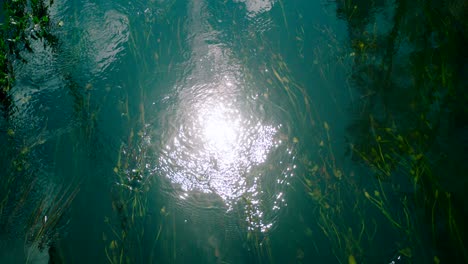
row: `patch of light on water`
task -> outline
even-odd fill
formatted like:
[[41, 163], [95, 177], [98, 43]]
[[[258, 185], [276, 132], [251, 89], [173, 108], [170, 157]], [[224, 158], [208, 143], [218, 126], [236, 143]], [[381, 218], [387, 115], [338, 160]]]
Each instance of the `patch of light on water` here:
[[208, 151], [226, 154], [226, 157], [236, 158], [232, 155], [239, 137], [242, 132], [241, 129], [242, 129], [240, 121], [238, 117], [231, 118], [228, 116], [229, 110], [223, 104], [219, 104], [212, 108], [208, 107], [201, 109], [198, 117], [202, 130], [203, 140], [206, 145]]
[[[272, 227], [278, 210], [286, 205], [283, 192], [288, 184], [287, 178], [292, 176], [292, 171], [285, 170], [294, 158], [288, 147], [288, 135], [284, 134], [285, 129], [277, 122], [274, 113], [265, 109], [272, 109], [267, 100], [262, 87], [253, 87], [247, 82], [244, 68], [235, 58], [228, 46], [219, 42], [218, 32], [201, 23], [205, 19], [202, 1], [189, 4], [190, 27], [189, 32], [194, 35], [190, 38], [191, 57], [186, 64], [181, 64], [187, 74], [178, 78], [170, 94], [164, 101], [168, 107], [163, 113], [160, 135], [161, 148], [159, 149], [156, 171], [168, 178], [174, 187], [170, 194], [195, 214], [204, 212], [196, 208], [210, 208], [222, 206], [228, 211], [241, 210], [238, 215], [244, 216], [249, 230], [258, 230], [264, 233]], [[248, 0], [249, 13], [271, 8], [271, 1], [260, 1], [265, 5], [255, 6]]]
[[247, 11], [254, 14], [261, 13], [269, 11], [272, 7], [274, 3], [274, 1], [270, 0], [234, 0], [234, 2], [244, 3], [246, 7]]
[[[281, 186], [287, 186], [288, 182], [287, 178], [293, 174], [287, 162], [271, 160], [271, 152], [285, 145], [279, 138], [281, 125], [274, 126], [262, 123], [261, 119], [253, 115], [243, 115], [239, 108], [227, 102], [234, 99], [212, 93], [211, 97], [196, 100], [187, 106], [187, 102], [180, 104], [181, 108], [189, 107], [190, 111], [179, 111], [183, 118], [178, 118], [181, 122], [175, 125], [172, 138], [168, 138], [159, 160], [160, 169], [175, 185], [180, 187], [182, 192], [176, 192], [174, 197], [187, 202], [196, 202], [196, 206], [211, 207], [222, 200], [229, 212], [238, 204], [242, 205], [248, 230], [268, 231], [274, 224], [271, 214], [281, 209], [286, 203]], [[266, 185], [276, 185], [273, 197], [265, 194], [271, 192]], [[282, 152], [290, 157], [290, 150], [286, 148]], [[219, 201], [214, 201], [212, 197], [219, 197]], [[266, 203], [271, 208], [265, 209]], [[200, 98], [198, 95], [191, 98]], [[205, 196], [196, 193], [205, 193]], [[284, 172], [275, 171], [279, 169]]]
[[172, 181], [180, 185], [184, 191], [198, 190], [207, 193], [215, 193], [228, 203], [236, 200], [246, 192], [249, 186], [246, 177], [252, 168], [266, 161], [268, 154], [277, 144], [274, 138], [277, 132], [277, 128], [267, 125], [263, 125], [252, 116], [248, 119], [242, 116], [239, 110], [225, 102], [220, 96], [214, 93], [213, 97], [203, 99], [194, 103], [189, 111], [183, 111], [187, 116], [183, 118], [184, 122], [180, 124], [176, 134], [166, 145], [163, 157], [159, 160]]

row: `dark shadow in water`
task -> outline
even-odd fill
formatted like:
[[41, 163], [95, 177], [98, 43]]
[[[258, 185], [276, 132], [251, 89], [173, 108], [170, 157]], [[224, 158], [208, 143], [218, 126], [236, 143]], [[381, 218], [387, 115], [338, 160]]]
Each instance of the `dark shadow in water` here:
[[[392, 7], [391, 1], [337, 1], [337, 16], [347, 22], [350, 42], [354, 58], [352, 66], [351, 81], [359, 96], [352, 108], [356, 120], [348, 129], [354, 159], [376, 171], [375, 177], [386, 184], [396, 186], [393, 192], [401, 192], [398, 199], [409, 199], [415, 211], [413, 215], [416, 226], [406, 230], [407, 235], [411, 237], [409, 245], [413, 253], [411, 259], [417, 262], [432, 261], [433, 256], [448, 260], [453, 258], [468, 261], [466, 246], [467, 231], [462, 224], [468, 215], [468, 200], [463, 187], [468, 185], [467, 175], [468, 168], [460, 157], [467, 157], [468, 144], [466, 137], [468, 130], [466, 85], [467, 67], [467, 21], [459, 15], [468, 12], [466, 1], [412, 1], [400, 0]], [[409, 183], [415, 187], [400, 189]], [[387, 27], [381, 25], [382, 20], [386, 22]]]

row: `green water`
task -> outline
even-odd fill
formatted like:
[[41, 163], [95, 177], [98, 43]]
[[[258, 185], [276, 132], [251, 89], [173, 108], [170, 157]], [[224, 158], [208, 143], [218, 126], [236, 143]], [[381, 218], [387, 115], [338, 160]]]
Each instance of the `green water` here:
[[[9, 72], [9, 78], [2, 77], [0, 138], [0, 263], [395, 263], [467, 263], [466, 228], [462, 223], [467, 214], [467, 133], [467, 20], [461, 15], [468, 7], [463, 1], [406, 1], [206, 0], [92, 1], [56, 0], [46, 6], [47, 20], [28, 20], [23, 30], [27, 40], [11, 40], [16, 24], [2, 13], [4, 62], [2, 73]], [[41, 37], [40, 25], [53, 37]]]

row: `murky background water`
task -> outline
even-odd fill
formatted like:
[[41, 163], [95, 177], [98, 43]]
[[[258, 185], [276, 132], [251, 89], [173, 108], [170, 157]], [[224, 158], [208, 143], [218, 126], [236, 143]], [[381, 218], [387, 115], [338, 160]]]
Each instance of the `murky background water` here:
[[58, 1], [49, 6], [50, 32], [59, 39], [53, 46], [42, 40], [31, 41], [32, 52], [22, 52], [25, 62], [16, 59], [13, 65], [16, 81], [3, 102], [0, 137], [2, 188], [1, 201], [0, 263], [47, 263], [49, 258], [58, 263], [313, 263], [423, 263], [466, 259], [464, 229], [460, 221], [468, 212], [462, 186], [466, 186], [466, 100], [466, 59], [466, 22], [456, 10], [466, 8], [465, 4], [449, 0], [440, 5], [390, 1], [174, 0], [124, 1]]

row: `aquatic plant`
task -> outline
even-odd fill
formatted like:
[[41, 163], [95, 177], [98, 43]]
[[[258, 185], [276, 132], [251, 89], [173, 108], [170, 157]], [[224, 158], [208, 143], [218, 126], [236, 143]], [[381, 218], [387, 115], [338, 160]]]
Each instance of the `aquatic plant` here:
[[43, 0], [21, 0], [15, 1], [11, 0], [3, 1], [3, 8], [5, 21], [0, 26], [0, 104], [5, 108], [4, 111], [8, 112], [13, 103], [9, 98], [9, 94], [15, 79], [13, 66], [16, 59], [26, 62], [21, 53], [26, 51], [33, 52], [31, 41], [39, 40], [40, 41], [44, 40], [44, 45], [48, 45], [53, 46], [57, 44], [58, 40], [50, 31], [51, 26], [48, 11], [49, 6], [54, 2], [52, 1], [48, 4]]

